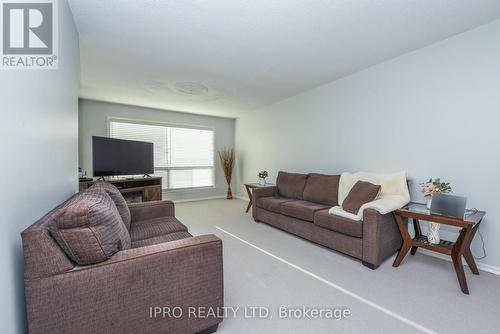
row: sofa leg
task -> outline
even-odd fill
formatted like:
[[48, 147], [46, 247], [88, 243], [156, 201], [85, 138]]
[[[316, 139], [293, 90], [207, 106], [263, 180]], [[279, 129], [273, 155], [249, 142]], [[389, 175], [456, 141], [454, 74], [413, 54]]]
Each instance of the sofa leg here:
[[373, 270], [377, 269], [378, 267], [379, 266], [368, 262], [362, 261], [362, 264], [367, 267]]
[[211, 334], [216, 332], [218, 328], [219, 324], [215, 324], [217, 325], [214, 325], [203, 330], [195, 334]]
[[260, 223], [260, 221], [259, 220], [254, 218], [254, 220], [256, 223]]

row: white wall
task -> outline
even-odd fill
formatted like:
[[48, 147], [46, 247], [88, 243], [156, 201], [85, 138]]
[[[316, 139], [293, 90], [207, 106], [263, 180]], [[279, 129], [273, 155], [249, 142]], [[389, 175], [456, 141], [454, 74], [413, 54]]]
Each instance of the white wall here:
[[87, 171], [88, 175], [92, 176], [92, 136], [107, 136], [107, 127], [108, 117], [114, 117], [166, 123], [195, 125], [215, 128], [215, 188], [180, 190], [169, 191], [164, 193], [164, 199], [170, 199], [175, 201], [222, 196], [226, 196], [227, 185], [218, 158], [217, 151], [224, 148], [230, 148], [234, 147], [234, 129], [235, 123], [233, 119], [206, 116], [162, 110], [126, 105], [109, 103], [80, 99], [79, 122], [79, 138], [80, 164], [83, 169]]
[[[468, 196], [468, 206], [486, 210], [488, 214], [481, 227], [488, 256], [483, 262], [500, 268], [500, 207], [499, 203], [500, 141], [500, 20], [375, 66], [239, 118], [236, 125], [236, 149], [239, 154], [237, 176], [239, 193], [243, 194], [243, 182], [256, 181], [258, 170], [267, 169], [273, 182], [278, 170], [335, 173], [364, 170], [379, 172], [407, 170], [413, 181], [413, 200], [423, 199], [416, 189], [419, 183], [431, 177], [440, 177], [452, 184], [455, 193]], [[480, 255], [479, 241], [477, 236], [472, 246], [475, 254]]]
[[78, 142], [78, 67], [79, 61], [78, 36], [67, 1], [59, 1], [59, 70], [0, 70], [0, 150], [1, 154], [0, 167], [1, 182], [0, 203], [0, 273], [0, 333], [26, 333], [25, 315], [22, 250], [20, 232], [77, 190]]

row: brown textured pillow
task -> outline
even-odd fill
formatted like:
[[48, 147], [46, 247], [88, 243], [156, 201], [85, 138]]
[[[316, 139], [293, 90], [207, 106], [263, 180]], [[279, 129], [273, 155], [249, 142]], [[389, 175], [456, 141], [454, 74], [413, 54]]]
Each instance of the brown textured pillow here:
[[130, 248], [131, 244], [129, 233], [124, 224], [113, 201], [106, 192], [84, 191], [76, 196], [64, 207], [50, 224], [49, 229], [54, 238], [70, 258], [80, 265], [86, 265], [105, 261], [118, 251]]
[[355, 214], [357, 214], [362, 205], [369, 202], [374, 201], [380, 191], [381, 187], [380, 185], [376, 185], [368, 182], [362, 181], [358, 181], [352, 188], [347, 196], [343, 201], [342, 206], [343, 210]]
[[114, 203], [121, 217], [123, 222], [127, 228], [127, 230], [130, 230], [131, 216], [129, 208], [123, 196], [120, 192], [115, 186], [108, 182], [103, 182], [99, 181], [89, 188], [89, 191], [104, 191], [110, 196]]

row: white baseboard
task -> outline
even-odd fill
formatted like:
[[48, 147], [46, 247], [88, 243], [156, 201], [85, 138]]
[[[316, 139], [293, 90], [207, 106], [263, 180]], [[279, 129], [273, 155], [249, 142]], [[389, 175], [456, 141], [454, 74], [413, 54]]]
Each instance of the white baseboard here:
[[212, 196], [210, 197], [204, 197], [188, 199], [176, 200], [171, 200], [175, 203], [178, 203], [191, 202], [209, 200], [220, 199], [224, 199], [227, 197], [225, 196]]
[[[500, 268], [490, 265], [479, 262], [476, 262], [477, 266], [479, 270], [495, 274], [496, 275], [500, 275]], [[438, 253], [425, 249], [419, 248], [417, 252], [419, 252], [425, 255], [431, 256], [451, 262], [451, 257]], [[464, 260], [464, 265], [468, 267], [468, 266]]]
[[[188, 199], [176, 200], [171, 200], [175, 203], [178, 203], [191, 202], [209, 200], [222, 199], [226, 199], [226, 196], [213, 196], [209, 197], [204, 197]], [[239, 199], [245, 201], [249, 202], [248, 198], [243, 197], [241, 196], [233, 195], [233, 198]]]

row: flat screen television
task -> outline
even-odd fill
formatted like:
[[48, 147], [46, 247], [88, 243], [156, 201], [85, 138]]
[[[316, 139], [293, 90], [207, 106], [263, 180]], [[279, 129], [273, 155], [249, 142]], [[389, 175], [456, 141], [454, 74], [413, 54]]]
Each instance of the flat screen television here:
[[153, 143], [93, 136], [92, 140], [93, 160], [93, 176], [99, 176], [142, 175], [149, 174], [153, 174], [154, 170], [154, 158]]

